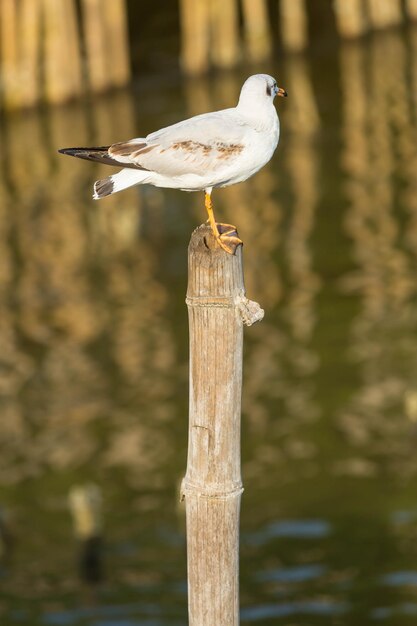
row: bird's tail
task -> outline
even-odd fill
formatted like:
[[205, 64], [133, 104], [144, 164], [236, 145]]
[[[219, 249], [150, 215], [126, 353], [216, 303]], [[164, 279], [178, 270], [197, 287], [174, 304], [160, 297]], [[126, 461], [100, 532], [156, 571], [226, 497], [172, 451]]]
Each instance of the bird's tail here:
[[97, 200], [125, 189], [145, 182], [149, 175], [148, 171], [128, 169], [126, 168], [121, 170], [117, 173], [109, 176], [101, 180], [96, 181], [94, 185], [94, 191], [93, 198]]

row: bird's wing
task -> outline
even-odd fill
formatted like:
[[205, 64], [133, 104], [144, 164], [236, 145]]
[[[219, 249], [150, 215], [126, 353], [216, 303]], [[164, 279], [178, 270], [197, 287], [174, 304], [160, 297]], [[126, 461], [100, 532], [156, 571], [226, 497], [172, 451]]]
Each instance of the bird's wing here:
[[152, 171], [164, 176], [174, 177], [189, 174], [210, 174], [225, 166], [232, 165], [248, 144], [248, 126], [235, 114], [233, 108], [224, 111], [200, 115], [152, 133], [145, 138], [135, 139], [125, 142], [114, 144], [108, 150], [109, 155], [120, 163], [132, 164], [140, 169]]

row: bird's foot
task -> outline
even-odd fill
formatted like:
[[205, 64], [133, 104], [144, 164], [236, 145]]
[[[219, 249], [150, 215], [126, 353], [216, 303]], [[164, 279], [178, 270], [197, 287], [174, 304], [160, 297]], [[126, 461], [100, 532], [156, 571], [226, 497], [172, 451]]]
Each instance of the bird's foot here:
[[238, 236], [236, 226], [229, 224], [217, 223], [218, 237], [216, 237], [216, 240], [223, 250], [230, 254], [234, 255], [238, 246], [243, 244], [242, 240]]

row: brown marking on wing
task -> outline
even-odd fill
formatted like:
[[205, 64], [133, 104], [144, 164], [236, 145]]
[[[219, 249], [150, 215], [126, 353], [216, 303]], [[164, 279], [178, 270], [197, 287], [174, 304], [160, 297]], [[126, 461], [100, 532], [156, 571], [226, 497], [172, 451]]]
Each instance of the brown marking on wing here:
[[147, 153], [152, 150], [157, 146], [152, 145], [150, 146], [144, 142], [139, 143], [129, 142], [120, 142], [110, 146], [109, 150], [109, 154], [114, 156], [125, 157], [130, 157], [134, 158], [142, 154]]
[[112, 145], [108, 150], [109, 154], [115, 158], [127, 158], [132, 162], [126, 161], [120, 162], [126, 167], [131, 167], [145, 171], [149, 171], [148, 169], [140, 164], [140, 157], [145, 154], [156, 148], [156, 145], [149, 145], [144, 142], [140, 142], [136, 143], [131, 141], [129, 142], [120, 142]]
[[[218, 142], [213, 145], [208, 145], [203, 143], [190, 140], [181, 141], [171, 144], [170, 148], [174, 150], [182, 150], [191, 153], [201, 149], [203, 156], [207, 156], [214, 150], [218, 152], [217, 158], [225, 160], [239, 154], [243, 150], [244, 146], [241, 144], [229, 144]], [[166, 149], [160, 151], [164, 152]]]
[[233, 144], [217, 143], [216, 148], [219, 153], [218, 158], [225, 160], [234, 156], [236, 156], [241, 153], [244, 147], [242, 144]]
[[141, 148], [135, 151], [133, 154], [134, 157], [142, 155], [148, 153], [156, 148], [156, 146], [155, 145], [152, 145], [148, 146], [144, 147], [146, 148]]
[[[212, 150], [212, 147], [203, 143], [190, 140], [182, 141], [173, 143], [169, 148], [176, 150], [183, 150], [190, 153], [200, 150], [202, 151], [204, 156], [208, 156]], [[166, 150], [162, 150], [162, 152]]]

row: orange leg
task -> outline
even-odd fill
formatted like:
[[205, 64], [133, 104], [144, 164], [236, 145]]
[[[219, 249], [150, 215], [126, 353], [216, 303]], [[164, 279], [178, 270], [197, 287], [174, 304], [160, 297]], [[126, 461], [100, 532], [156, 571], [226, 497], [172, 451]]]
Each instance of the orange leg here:
[[214, 236], [217, 242], [223, 250], [230, 254], [235, 254], [238, 245], [243, 243], [241, 239], [237, 235], [237, 231], [235, 226], [228, 224], [216, 223], [211, 199], [211, 195], [205, 192], [205, 205], [208, 215], [208, 221], [211, 227]]

